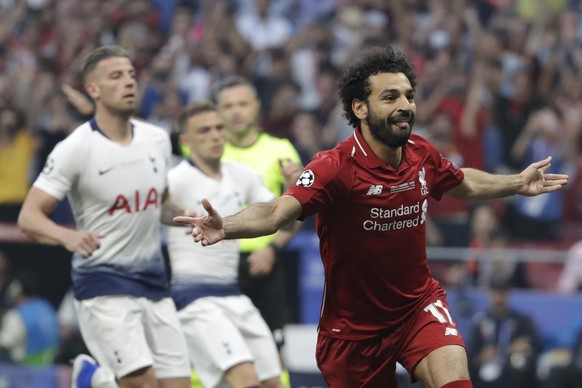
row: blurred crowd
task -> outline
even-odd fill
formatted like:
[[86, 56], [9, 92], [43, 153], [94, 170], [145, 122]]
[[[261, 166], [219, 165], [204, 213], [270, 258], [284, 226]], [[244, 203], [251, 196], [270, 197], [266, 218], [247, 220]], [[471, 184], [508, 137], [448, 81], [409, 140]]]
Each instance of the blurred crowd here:
[[[351, 134], [337, 100], [335, 83], [340, 70], [365, 47], [390, 44], [401, 49], [414, 61], [418, 74], [416, 131], [431, 139], [445, 155], [461, 166], [479, 168], [494, 172], [518, 171], [532, 161], [552, 154], [552, 170], [570, 173], [574, 179], [567, 192], [532, 198], [522, 198], [495, 207], [497, 214], [516, 239], [558, 240], [563, 237], [563, 221], [578, 220], [582, 214], [580, 182], [580, 130], [582, 126], [582, 7], [578, 1], [558, 0], [407, 0], [392, 2], [377, 0], [128, 0], [1, 0], [0, 13], [0, 203], [4, 205], [2, 219], [13, 219], [30, 183], [39, 172], [50, 149], [92, 112], [78, 77], [79, 63], [94, 46], [117, 43], [130, 51], [137, 66], [141, 97], [138, 116], [175, 131], [176, 114], [185, 103], [212, 97], [215, 84], [229, 74], [248, 76], [258, 88], [262, 107], [262, 126], [270, 133], [292, 139], [306, 163], [317, 151], [331, 147]], [[431, 238], [434, 245], [466, 246], [470, 240], [468, 225], [473, 214], [471, 206], [447, 200], [430, 207], [435, 227]]]
[[[577, 225], [582, 215], [582, 2], [571, 0], [221, 0], [0, 0], [0, 221], [14, 221], [32, 179], [41, 171], [49, 151], [78, 124], [91, 116], [92, 108], [78, 76], [80, 63], [87, 53], [101, 44], [119, 44], [130, 51], [138, 71], [140, 104], [137, 116], [163, 126], [175, 136], [177, 114], [184, 104], [213, 96], [216, 83], [232, 73], [248, 77], [256, 85], [262, 105], [261, 126], [269, 133], [291, 139], [306, 163], [320, 150], [329, 148], [352, 134], [336, 97], [336, 80], [343, 67], [368, 46], [391, 45], [403, 50], [416, 66], [418, 81], [416, 96], [418, 111], [414, 130], [432, 141], [444, 155], [461, 167], [474, 167], [493, 172], [517, 172], [533, 161], [553, 155], [551, 170], [570, 174], [571, 182], [567, 190], [533, 198], [522, 197], [490, 203], [487, 210], [448, 198], [430, 205], [429, 245], [482, 247], [522, 240], [558, 242], [566, 238], [565, 225]], [[472, 219], [493, 217], [491, 235], [482, 236]]]

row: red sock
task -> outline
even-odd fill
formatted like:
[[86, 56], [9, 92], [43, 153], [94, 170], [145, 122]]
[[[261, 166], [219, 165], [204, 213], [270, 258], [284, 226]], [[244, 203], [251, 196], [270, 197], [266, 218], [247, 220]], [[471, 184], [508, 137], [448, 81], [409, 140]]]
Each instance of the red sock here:
[[473, 388], [473, 386], [470, 380], [457, 380], [444, 385], [440, 388]]

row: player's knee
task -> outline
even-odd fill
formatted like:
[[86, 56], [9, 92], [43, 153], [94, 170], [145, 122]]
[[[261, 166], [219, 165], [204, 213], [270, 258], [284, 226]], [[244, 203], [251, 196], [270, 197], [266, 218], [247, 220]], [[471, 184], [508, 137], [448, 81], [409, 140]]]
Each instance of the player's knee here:
[[245, 388], [259, 386], [258, 378], [255, 371], [252, 363], [248, 362], [243, 362], [232, 367], [225, 372], [224, 377], [226, 381], [230, 387], [239, 388]]

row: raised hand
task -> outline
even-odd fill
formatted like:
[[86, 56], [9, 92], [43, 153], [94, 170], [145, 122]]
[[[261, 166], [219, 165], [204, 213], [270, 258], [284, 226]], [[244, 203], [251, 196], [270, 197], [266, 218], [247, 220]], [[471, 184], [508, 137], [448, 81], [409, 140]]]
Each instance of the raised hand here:
[[545, 159], [531, 164], [519, 174], [525, 179], [524, 185], [519, 189], [518, 193], [527, 196], [534, 196], [539, 194], [557, 191], [567, 184], [569, 179], [568, 175], [562, 174], [545, 174], [545, 171], [551, 166], [551, 156]]
[[195, 242], [200, 242], [203, 246], [212, 245], [224, 239], [225, 233], [223, 226], [223, 219], [217, 211], [215, 210], [207, 199], [203, 199], [202, 204], [208, 215], [200, 217], [180, 216], [174, 217], [173, 222], [192, 226], [192, 235]]

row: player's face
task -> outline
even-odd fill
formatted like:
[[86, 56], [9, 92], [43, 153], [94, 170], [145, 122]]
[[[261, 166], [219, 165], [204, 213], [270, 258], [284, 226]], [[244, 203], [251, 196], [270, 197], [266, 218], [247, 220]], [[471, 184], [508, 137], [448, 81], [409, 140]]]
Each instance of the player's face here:
[[119, 114], [130, 115], [134, 113], [137, 107], [137, 86], [135, 69], [130, 60], [124, 57], [114, 57], [101, 60], [90, 74], [87, 81], [86, 89], [97, 104], [102, 106], [106, 109]]
[[382, 143], [392, 148], [397, 148], [402, 146], [407, 142], [413, 127], [416, 111], [416, 106], [414, 100], [414, 92], [408, 79], [403, 73], [380, 73], [370, 77], [371, 93], [368, 99], [367, 106], [368, 114], [365, 120], [373, 137]]
[[224, 151], [224, 147], [226, 140], [226, 132], [223, 120], [217, 112], [210, 111], [197, 114], [191, 117], [186, 121], [184, 130], [181, 136], [180, 141], [190, 149], [192, 156], [196, 159], [212, 163], [213, 162], [219, 161]]
[[219, 112], [223, 118], [229, 131], [236, 133], [243, 133], [256, 126], [260, 105], [258, 100], [252, 88], [246, 85], [240, 85], [222, 90], [217, 97], [217, 101]]

